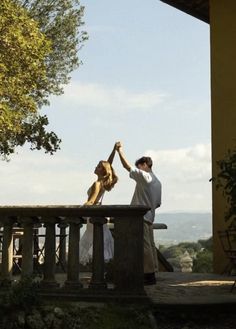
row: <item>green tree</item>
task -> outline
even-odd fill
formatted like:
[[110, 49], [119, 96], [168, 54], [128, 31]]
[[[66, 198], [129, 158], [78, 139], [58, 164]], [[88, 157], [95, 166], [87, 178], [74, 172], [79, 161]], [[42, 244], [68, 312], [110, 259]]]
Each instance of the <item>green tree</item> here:
[[201, 246], [201, 245], [198, 240], [197, 244], [196, 242], [182, 242], [178, 244], [178, 247], [183, 248], [183, 249], [188, 251], [188, 252], [191, 256], [195, 255], [199, 250], [200, 252]]
[[43, 148], [46, 152], [53, 153], [59, 148], [60, 140], [54, 132], [47, 132], [45, 128], [48, 124], [48, 117], [39, 115], [39, 110], [42, 105], [49, 104], [48, 99], [50, 94], [60, 95], [63, 91], [62, 85], [69, 82], [69, 73], [77, 67], [80, 63], [76, 53], [87, 37], [85, 32], [78, 33], [78, 27], [82, 25], [83, 7], [79, 7], [79, 0], [69, 0], [2, 0], [0, 6], [0, 155], [7, 156], [14, 152], [15, 148], [29, 142], [32, 149], [39, 149]]
[[171, 258], [179, 258], [184, 253], [185, 249], [181, 247], [180, 247], [177, 245], [171, 245], [173, 246], [168, 246], [170, 247], [160, 249], [161, 252], [166, 259]]
[[198, 240], [198, 244], [202, 247], [201, 248], [207, 249], [205, 250], [212, 251], [213, 249], [213, 238], [211, 237], [208, 239], [204, 239]]
[[84, 9], [79, 0], [14, 0], [27, 10], [31, 18], [38, 22], [40, 30], [42, 31], [51, 42], [51, 52], [48, 54], [46, 62], [46, 73], [48, 80], [47, 90], [45, 90], [41, 100], [43, 104], [48, 103], [47, 95], [52, 94], [58, 95], [63, 93], [63, 86], [69, 82], [69, 74], [78, 67], [81, 62], [78, 57], [78, 50], [80, 50], [85, 40], [87, 40], [88, 36], [86, 32], [82, 30], [83, 22]]
[[51, 50], [51, 43], [39, 29], [37, 23], [29, 17], [25, 9], [21, 8], [13, 0], [3, 0], [0, 5], [0, 155], [8, 155], [14, 151], [15, 146], [22, 145], [27, 141], [32, 142], [32, 147], [39, 147], [38, 142], [41, 131], [41, 146], [47, 146], [46, 150], [50, 151], [57, 148], [56, 136], [52, 133], [46, 133], [43, 125], [47, 124], [47, 119], [38, 117], [38, 104], [45, 87], [48, 83], [46, 73], [45, 59]]
[[211, 251], [207, 250], [203, 250], [199, 252], [198, 252], [196, 257], [193, 261], [193, 266], [192, 270], [193, 272], [202, 273], [209, 273], [213, 272], [213, 254]]

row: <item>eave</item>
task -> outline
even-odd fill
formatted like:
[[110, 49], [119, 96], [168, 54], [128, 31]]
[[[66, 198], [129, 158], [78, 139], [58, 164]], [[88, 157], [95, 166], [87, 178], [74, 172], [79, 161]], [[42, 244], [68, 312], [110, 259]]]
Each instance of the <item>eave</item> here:
[[160, 0], [163, 2], [184, 12], [201, 20], [207, 23], [209, 23], [209, 0]]

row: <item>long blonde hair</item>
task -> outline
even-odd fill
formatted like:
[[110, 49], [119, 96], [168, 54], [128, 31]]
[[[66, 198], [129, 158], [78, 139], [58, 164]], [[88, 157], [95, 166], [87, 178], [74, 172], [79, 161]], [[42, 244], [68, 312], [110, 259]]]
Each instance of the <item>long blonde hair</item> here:
[[101, 161], [104, 171], [104, 175], [102, 179], [102, 184], [104, 188], [106, 191], [110, 191], [114, 186], [117, 183], [118, 179], [117, 175], [116, 175], [114, 170], [111, 164], [107, 161]]

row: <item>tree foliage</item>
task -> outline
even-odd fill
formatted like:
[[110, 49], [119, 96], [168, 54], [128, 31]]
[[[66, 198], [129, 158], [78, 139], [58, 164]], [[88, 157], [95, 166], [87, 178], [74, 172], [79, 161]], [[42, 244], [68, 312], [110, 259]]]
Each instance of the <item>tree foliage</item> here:
[[230, 221], [230, 222], [232, 226], [236, 226], [236, 149], [232, 150], [229, 150], [225, 158], [217, 162], [219, 168], [219, 172], [217, 178], [217, 183], [216, 187], [221, 189], [226, 199], [228, 204], [228, 208], [225, 214], [225, 217], [226, 221]]
[[176, 258], [180, 257], [185, 253], [183, 252], [188, 251], [189, 254], [192, 255], [196, 254], [201, 248], [201, 244], [198, 242], [181, 242], [177, 245], [173, 245], [168, 247], [161, 246], [160, 250], [166, 258]]
[[198, 253], [197, 253], [196, 257], [193, 261], [193, 266], [192, 271], [198, 273], [212, 273], [213, 271], [213, 253], [210, 251], [206, 249]]
[[198, 242], [202, 249], [203, 248], [207, 250], [212, 252], [213, 250], [213, 238], [211, 237], [207, 239], [202, 239], [198, 240]]
[[183, 257], [185, 252], [187, 251], [189, 255], [193, 260], [193, 266], [192, 271], [202, 273], [209, 273], [213, 271], [213, 260], [212, 245], [213, 241], [211, 236], [209, 239], [202, 239], [195, 242], [182, 242], [177, 245], [173, 245], [166, 247], [162, 245], [159, 248], [161, 252], [168, 261], [176, 268], [181, 268], [181, 261]]
[[29, 142], [32, 149], [39, 149], [43, 148], [46, 152], [53, 153], [59, 148], [60, 140], [54, 132], [47, 132], [45, 128], [48, 124], [48, 117], [39, 115], [39, 109], [44, 105], [49, 104], [48, 98], [51, 94], [60, 95], [63, 91], [63, 85], [69, 82], [69, 73], [80, 64], [76, 53], [87, 37], [85, 32], [78, 32], [78, 28], [82, 25], [83, 7], [79, 7], [79, 0], [2, 0], [0, 6], [0, 152], [1, 156], [7, 156], [14, 152], [15, 148]]
[[63, 91], [63, 85], [68, 83], [70, 78], [68, 74], [78, 67], [81, 62], [78, 57], [78, 51], [88, 37], [86, 32], [79, 29], [83, 24], [84, 7], [80, 5], [80, 0], [15, 0], [24, 8], [27, 10], [31, 18], [38, 22], [40, 29], [51, 42], [51, 51], [48, 55], [45, 63], [46, 67], [46, 74], [48, 81], [47, 89], [43, 95], [42, 100], [43, 104], [48, 102], [47, 98], [49, 94], [53, 94], [60, 95]]

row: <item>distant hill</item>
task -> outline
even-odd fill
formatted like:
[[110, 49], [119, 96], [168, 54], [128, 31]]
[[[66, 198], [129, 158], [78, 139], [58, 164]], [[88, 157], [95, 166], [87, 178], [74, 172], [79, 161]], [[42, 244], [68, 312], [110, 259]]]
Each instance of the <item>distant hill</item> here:
[[195, 242], [200, 239], [205, 239], [209, 238], [212, 234], [212, 213], [189, 213], [179, 212], [177, 213], [161, 213], [156, 216], [155, 223], [164, 223], [168, 226], [168, 230], [155, 230], [154, 235], [155, 241], [157, 245], [161, 244], [165, 245], [172, 244], [178, 244], [179, 242], [188, 241]]

